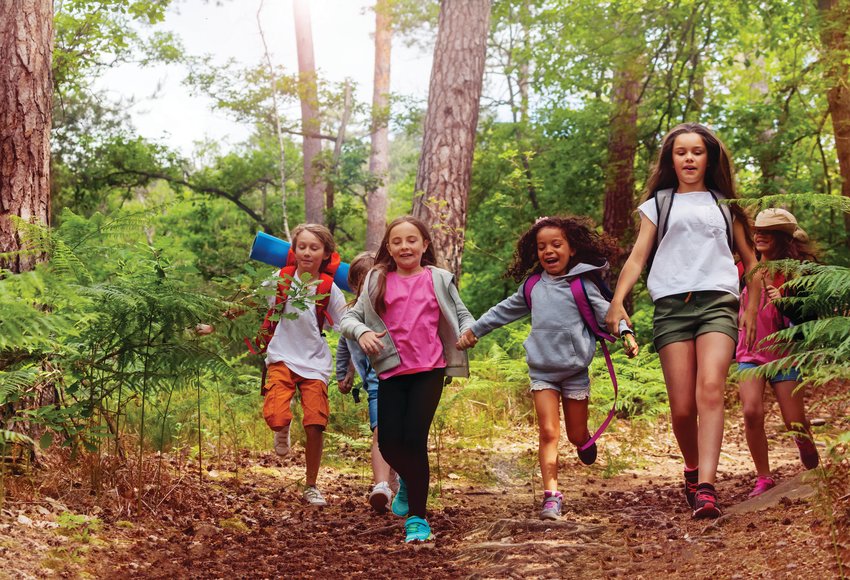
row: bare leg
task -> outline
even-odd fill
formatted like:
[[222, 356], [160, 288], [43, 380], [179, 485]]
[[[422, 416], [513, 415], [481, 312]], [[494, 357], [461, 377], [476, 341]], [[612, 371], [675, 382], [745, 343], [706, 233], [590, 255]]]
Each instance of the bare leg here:
[[661, 348], [659, 354], [666, 385], [670, 407], [672, 428], [687, 467], [699, 467], [699, 452], [696, 395], [696, 380], [697, 366], [695, 341], [682, 341], [669, 344]]
[[572, 399], [563, 399], [563, 404], [566, 427], [568, 438], [571, 443], [577, 447], [581, 446], [591, 437], [587, 425], [589, 399], [578, 400]]
[[765, 417], [763, 399], [765, 384], [765, 379], [761, 377], [752, 377], [739, 382], [739, 394], [741, 399], [746, 439], [758, 476], [770, 476], [769, 451], [764, 424]]
[[306, 441], [306, 484], [308, 487], [316, 485], [318, 473], [321, 461], [323, 449], [323, 434], [324, 428], [319, 425], [305, 425]]
[[699, 481], [714, 484], [722, 444], [724, 424], [724, 396], [726, 380], [735, 349], [735, 341], [727, 335], [719, 332], [710, 332], [697, 337], [696, 342], [697, 375], [696, 386], [696, 399], [699, 422]]
[[539, 426], [539, 445], [538, 454], [544, 490], [558, 490], [558, 446], [560, 431], [560, 402], [561, 396], [559, 391], [548, 389], [547, 390], [533, 391], [533, 398]]
[[810, 435], [810, 425], [806, 415], [804, 403], [804, 390], [800, 389], [795, 394], [795, 390], [801, 384], [796, 381], [782, 381], [774, 384], [774, 389], [780, 409], [786, 428], [791, 431]]
[[372, 432], [371, 462], [373, 473], [373, 483], [386, 482], [390, 482], [390, 474], [391, 470], [389, 465], [384, 459], [380, 452], [378, 445], [378, 431], [377, 427]]

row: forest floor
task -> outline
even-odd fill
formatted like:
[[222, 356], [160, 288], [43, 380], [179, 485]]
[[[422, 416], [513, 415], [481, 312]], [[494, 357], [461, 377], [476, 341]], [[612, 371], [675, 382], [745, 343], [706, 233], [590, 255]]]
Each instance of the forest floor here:
[[[0, 512], [0, 579], [57, 577], [196, 578], [459, 578], [830, 578], [850, 575], [850, 489], [846, 468], [804, 472], [792, 441], [782, 433], [775, 401], [768, 416], [772, 463], [781, 485], [755, 500], [747, 500], [754, 478], [739, 411], [729, 411], [717, 487], [726, 514], [716, 521], [692, 520], [681, 490], [681, 461], [667, 423], [630, 425], [622, 420], [602, 438], [599, 460], [592, 467], [581, 466], [571, 446], [561, 446], [561, 487], [565, 496], [563, 517], [555, 523], [538, 520], [540, 497], [535, 430], [529, 425], [469, 449], [448, 440], [432, 458], [432, 493], [429, 520], [437, 536], [434, 548], [415, 550], [402, 543], [402, 519], [371, 512], [366, 499], [370, 484], [366, 450], [345, 449], [320, 470], [320, 484], [329, 501], [327, 508], [309, 507], [300, 498], [304, 472], [303, 449], [296, 446], [290, 456], [281, 460], [271, 452], [244, 452], [203, 472], [177, 457], [166, 457], [158, 481], [154, 461], [145, 480], [158, 482], [156, 494], [150, 483], [139, 516], [128, 474], [114, 468], [100, 497], [90, 492], [93, 467], [44, 460], [44, 466], [24, 476], [6, 477], [5, 501]], [[825, 419], [821, 438], [850, 430], [850, 403], [827, 393], [810, 404], [810, 416]]]

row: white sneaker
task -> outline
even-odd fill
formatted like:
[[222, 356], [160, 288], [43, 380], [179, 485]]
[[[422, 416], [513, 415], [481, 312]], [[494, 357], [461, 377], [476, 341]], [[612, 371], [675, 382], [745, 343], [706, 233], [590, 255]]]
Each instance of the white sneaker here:
[[375, 484], [369, 496], [369, 503], [376, 512], [382, 514], [388, 511], [388, 507], [392, 499], [393, 494], [388, 483], [384, 481]]
[[303, 493], [303, 497], [305, 501], [314, 506], [326, 506], [327, 502], [318, 488], [314, 486], [310, 486], [305, 489]]
[[288, 424], [279, 431], [274, 432], [274, 450], [276, 454], [282, 457], [288, 455], [290, 451], [290, 446], [291, 442], [290, 437], [290, 424]]

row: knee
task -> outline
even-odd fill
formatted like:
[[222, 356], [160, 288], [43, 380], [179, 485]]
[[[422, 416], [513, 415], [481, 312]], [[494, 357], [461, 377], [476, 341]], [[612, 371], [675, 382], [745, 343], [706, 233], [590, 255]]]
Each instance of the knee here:
[[700, 408], [707, 409], [723, 408], [724, 404], [725, 381], [711, 381], [703, 384], [698, 390], [697, 397]]
[[559, 440], [560, 432], [560, 425], [556, 428], [540, 426], [539, 431], [539, 439], [540, 445], [544, 445], [557, 444]]
[[671, 409], [671, 421], [674, 425], [679, 426], [687, 425], [696, 420], [696, 409], [679, 407], [679, 408]]

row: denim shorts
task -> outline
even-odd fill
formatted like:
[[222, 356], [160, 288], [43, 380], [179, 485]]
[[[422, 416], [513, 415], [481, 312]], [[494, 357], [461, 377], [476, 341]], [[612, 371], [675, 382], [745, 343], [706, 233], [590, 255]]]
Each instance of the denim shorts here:
[[739, 300], [732, 294], [721, 291], [697, 291], [673, 295], [660, 298], [654, 303], [653, 332], [653, 340], [656, 351], [671, 343], [692, 340], [698, 336], [710, 332], [720, 332], [729, 336], [736, 342], [738, 338], [738, 323], [737, 319]]
[[[794, 381], [799, 382], [801, 378], [800, 370], [793, 366], [792, 368], [782, 371], [771, 377], [766, 378], [772, 384], [785, 381]], [[738, 364], [738, 371], [744, 371], [744, 370], [757, 368], [762, 365], [752, 362], [742, 362]]]
[[378, 417], [377, 411], [378, 403], [378, 378], [368, 358], [356, 344], [352, 345], [353, 341], [349, 341], [349, 347], [353, 364], [363, 383], [363, 387], [367, 394], [369, 414], [370, 427], [373, 431], [377, 427]]
[[530, 391], [554, 390], [559, 392], [564, 399], [581, 400], [585, 400], [589, 398], [590, 392], [590, 380], [588, 371], [586, 369], [561, 381], [553, 382], [536, 379], [531, 379]]

